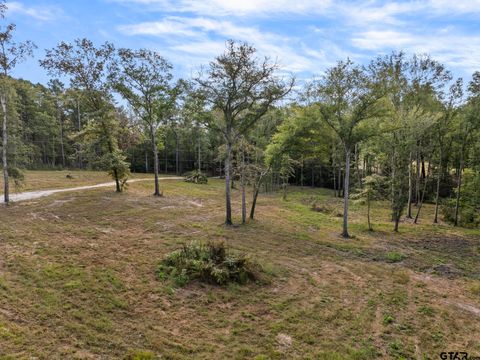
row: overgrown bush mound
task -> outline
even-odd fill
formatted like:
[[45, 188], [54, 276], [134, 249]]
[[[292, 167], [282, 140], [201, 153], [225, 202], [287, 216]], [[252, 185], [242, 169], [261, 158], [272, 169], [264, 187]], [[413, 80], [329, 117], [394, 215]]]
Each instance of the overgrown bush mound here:
[[195, 280], [212, 284], [223, 285], [230, 283], [236, 283], [243, 284], [249, 281], [254, 281], [259, 279], [261, 269], [259, 265], [251, 260], [247, 257], [233, 254], [229, 252], [223, 242], [210, 242], [206, 244], [195, 242], [188, 244], [184, 244], [182, 248], [167, 255], [160, 264], [158, 270], [158, 274], [160, 278], [166, 280], [170, 279], [178, 286], [183, 286]]
[[188, 182], [199, 184], [207, 184], [208, 182], [208, 180], [207, 175], [197, 170], [195, 170], [185, 174], [185, 181]]

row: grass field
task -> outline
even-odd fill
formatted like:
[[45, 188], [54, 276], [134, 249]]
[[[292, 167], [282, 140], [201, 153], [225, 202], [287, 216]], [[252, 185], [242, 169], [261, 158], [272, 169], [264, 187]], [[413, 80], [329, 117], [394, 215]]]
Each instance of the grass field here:
[[[75, 171], [63, 170], [61, 171], [25, 171], [25, 177], [24, 182], [19, 186], [15, 186], [13, 179], [11, 182], [11, 193], [40, 190], [55, 189], [90, 185], [100, 183], [113, 182], [112, 178], [106, 172], [90, 171]], [[132, 174], [132, 178], [137, 179], [153, 177], [152, 175], [146, 174]], [[3, 176], [0, 176], [0, 194], [3, 194]], [[73, 178], [66, 178], [68, 174]]]
[[[161, 182], [165, 197], [152, 198], [152, 183], [146, 182], [132, 183], [127, 193], [118, 194], [107, 188], [75, 193], [65, 193], [0, 208], [0, 359], [121, 359], [135, 351], [149, 351], [163, 359], [439, 359], [441, 351], [465, 351], [480, 357], [480, 230], [457, 229], [445, 224], [431, 225], [432, 206], [425, 206], [419, 225], [402, 221], [399, 234], [392, 233], [387, 203], [374, 203], [372, 218], [375, 232], [368, 232], [364, 206], [352, 204], [351, 231], [355, 238], [346, 240], [339, 237], [341, 222], [341, 201], [333, 198], [328, 190], [291, 188], [287, 202], [281, 201], [281, 194], [260, 195], [256, 221], [227, 229], [223, 224], [224, 188], [221, 180], [211, 180], [208, 185], [195, 185], [173, 180]], [[261, 264], [270, 279], [269, 283], [220, 287], [195, 283], [179, 289], [157, 278], [155, 269], [165, 254], [192, 240], [223, 240], [238, 252], [250, 254]], [[28, 173], [27, 188], [60, 187], [65, 181], [60, 172], [41, 172], [42, 184], [29, 184], [36, 175]], [[79, 181], [91, 184], [110, 180], [105, 175], [76, 173]], [[319, 213], [310, 209], [313, 201], [329, 210]], [[240, 192], [234, 191], [234, 209], [239, 210]], [[237, 210], [235, 217], [238, 224], [240, 215]]]

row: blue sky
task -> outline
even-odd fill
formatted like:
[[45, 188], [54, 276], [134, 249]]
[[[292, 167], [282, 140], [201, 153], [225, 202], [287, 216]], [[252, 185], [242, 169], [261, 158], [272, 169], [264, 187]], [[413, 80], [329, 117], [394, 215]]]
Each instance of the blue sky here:
[[231, 38], [250, 42], [258, 49], [259, 53], [277, 59], [285, 72], [295, 73], [299, 79], [306, 79], [319, 74], [338, 60], [349, 57], [358, 63], [366, 63], [375, 56], [395, 50], [403, 50], [409, 53], [429, 53], [437, 60], [444, 63], [454, 74], [469, 80], [473, 71], [480, 70], [480, 0], [366, 1], [298, 0], [68, 0], [7, 0], [7, 20], [17, 24], [16, 40], [33, 40], [38, 46], [34, 58], [21, 65], [15, 70], [14, 75], [36, 82], [47, 82], [48, 76], [37, 64], [44, 55], [44, 49], [53, 47], [62, 40], [69, 41], [79, 37], [87, 37], [98, 43], [109, 41], [119, 47], [148, 48], [158, 51], [174, 65], [177, 76], [188, 77], [204, 64], [223, 51], [225, 40]]

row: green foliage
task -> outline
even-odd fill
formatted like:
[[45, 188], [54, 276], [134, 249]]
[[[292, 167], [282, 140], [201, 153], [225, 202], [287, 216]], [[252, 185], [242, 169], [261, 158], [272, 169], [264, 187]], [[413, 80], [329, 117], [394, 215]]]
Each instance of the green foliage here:
[[409, 352], [405, 349], [403, 343], [397, 340], [389, 344], [387, 352], [394, 359], [398, 359], [400, 360], [407, 359], [411, 358]]
[[120, 185], [120, 190], [122, 191], [126, 189], [127, 185], [127, 181], [130, 175], [130, 170], [129, 165], [126, 161], [125, 155], [121, 151], [117, 150], [110, 153], [105, 154], [102, 159], [103, 166], [108, 170], [108, 174], [114, 179], [118, 178]]
[[433, 308], [427, 305], [423, 305], [419, 307], [418, 312], [424, 315], [429, 316], [433, 316], [435, 311], [434, 310]]
[[198, 184], [207, 184], [208, 182], [208, 180], [207, 175], [197, 170], [192, 170], [194, 171], [189, 172], [186, 174], [185, 175], [185, 179], [183, 179], [187, 182]]
[[161, 262], [158, 268], [158, 276], [162, 279], [169, 279], [173, 281], [175, 285], [181, 287], [195, 280], [212, 284], [223, 285], [230, 283], [235, 283], [244, 284], [249, 281], [253, 281], [259, 278], [260, 267], [248, 258], [243, 256], [236, 256], [228, 252], [224, 243], [220, 242], [216, 243], [212, 242], [205, 244], [193, 242], [189, 244], [184, 244], [182, 248], [167, 255]]
[[25, 179], [24, 174], [19, 168], [15, 167], [9, 167], [9, 175], [12, 179], [13, 178], [15, 185], [17, 189], [22, 187], [24, 185], [24, 181]]
[[145, 350], [130, 350], [126, 355], [123, 360], [154, 360], [157, 358], [153, 352]]
[[399, 262], [403, 261], [406, 257], [404, 254], [396, 252], [388, 252], [386, 256], [387, 261], [392, 262]]
[[352, 194], [352, 199], [357, 200], [381, 200], [386, 198], [388, 191], [388, 182], [386, 177], [376, 174], [372, 174], [364, 178], [362, 184], [362, 188], [359, 188], [356, 193]]
[[385, 315], [383, 319], [383, 323], [384, 325], [388, 325], [394, 322], [395, 319], [390, 315]]
[[[480, 283], [478, 280], [477, 282], [472, 285], [471, 285], [470, 289], [471, 293], [475, 295], [480, 298]], [[1, 284], [0, 286], [1, 288]]]
[[[459, 213], [459, 218], [458, 225], [466, 227], [478, 227], [480, 224], [480, 173], [467, 169], [466, 169], [463, 175], [463, 182], [464, 184], [461, 190]], [[442, 211], [445, 221], [453, 224], [455, 219], [455, 211], [456, 199], [452, 198], [445, 202], [444, 206], [442, 207]]]

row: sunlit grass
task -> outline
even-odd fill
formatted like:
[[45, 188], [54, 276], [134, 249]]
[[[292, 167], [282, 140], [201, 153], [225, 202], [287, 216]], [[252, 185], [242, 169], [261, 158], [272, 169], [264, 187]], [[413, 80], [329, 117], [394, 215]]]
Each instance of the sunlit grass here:
[[[469, 308], [480, 309], [480, 299], [478, 295], [480, 243], [478, 231], [431, 224], [432, 205], [425, 205], [418, 225], [402, 221], [399, 234], [393, 234], [387, 202], [374, 202], [372, 210], [373, 232], [368, 231], [364, 205], [351, 204], [351, 239], [341, 239], [341, 199], [332, 198], [328, 189], [291, 188], [285, 203], [279, 193], [260, 194], [255, 221], [231, 228], [224, 226], [224, 182], [214, 179], [206, 185], [195, 185], [173, 180], [160, 182], [165, 197], [153, 198], [151, 182], [132, 183], [127, 193], [119, 194], [107, 188], [75, 193], [66, 193], [0, 208], [0, 254], [0, 357], [27, 358], [119, 358], [141, 352], [174, 359], [268, 359], [299, 358], [338, 359], [433, 358], [446, 349], [460, 349], [474, 353], [480, 352], [480, 325]], [[221, 287], [194, 282], [180, 289], [158, 278], [158, 265], [165, 255], [192, 241], [223, 241], [238, 253], [248, 255], [260, 263], [271, 282]], [[240, 223], [240, 191], [233, 190], [234, 222]], [[42, 174], [45, 185], [61, 181], [57, 172]], [[312, 199], [322, 206], [329, 206], [333, 212], [312, 211]], [[94, 175], [79, 173], [78, 177], [101, 180], [102, 174]]]

